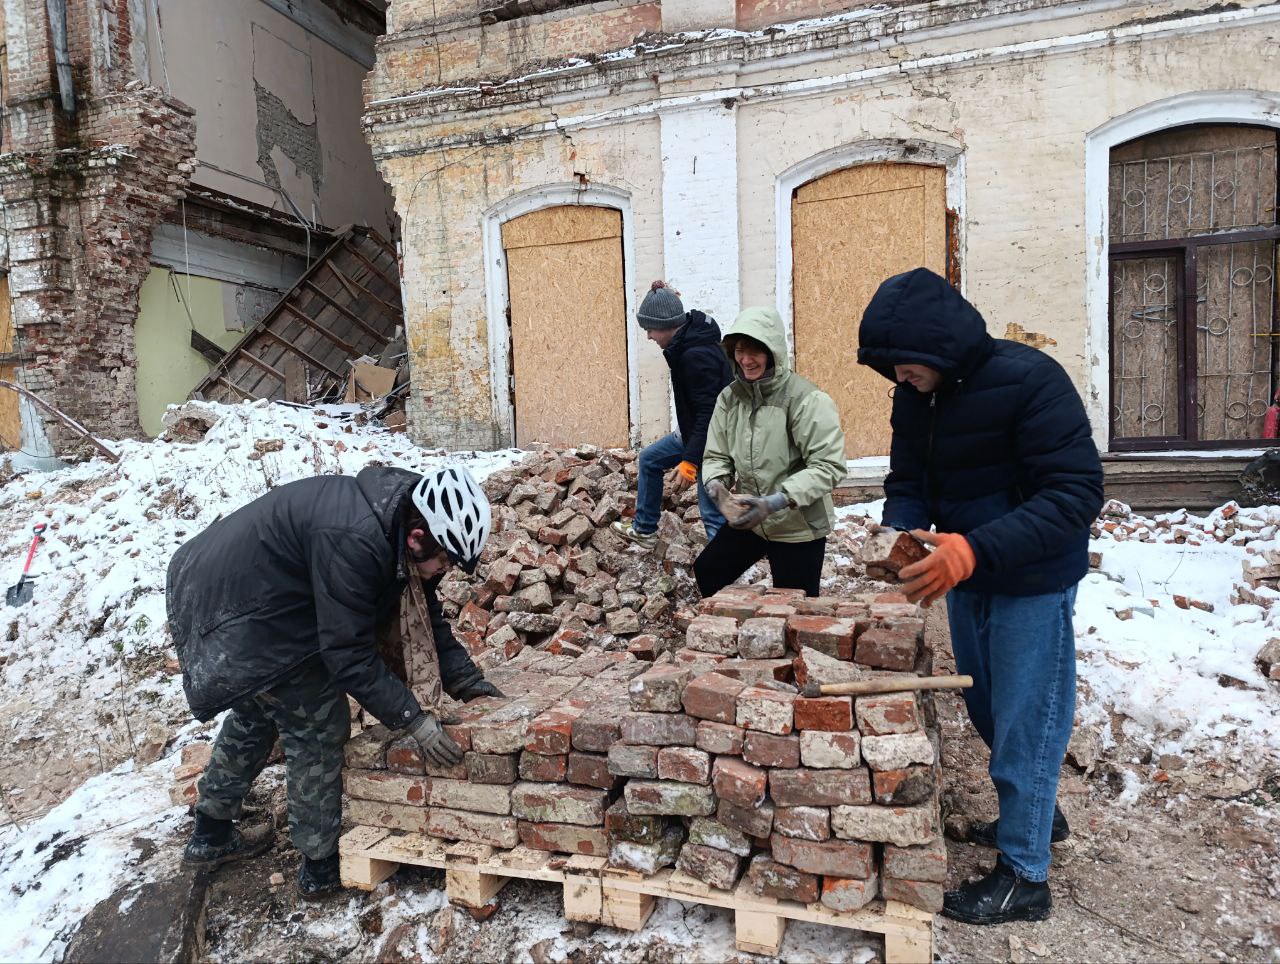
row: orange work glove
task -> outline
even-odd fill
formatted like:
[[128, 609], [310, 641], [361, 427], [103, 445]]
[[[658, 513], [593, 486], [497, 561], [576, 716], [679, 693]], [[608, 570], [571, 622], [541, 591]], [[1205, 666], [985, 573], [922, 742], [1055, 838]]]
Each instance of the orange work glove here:
[[972, 575], [976, 566], [976, 559], [970, 545], [964, 536], [952, 533], [932, 533], [917, 529], [910, 534], [935, 547], [926, 558], [902, 569], [898, 577], [904, 582], [903, 590], [911, 602], [923, 601], [925, 608]]
[[673, 495], [678, 495], [686, 489], [697, 480], [697, 466], [687, 461], [682, 461], [668, 474], [667, 481], [671, 486]]

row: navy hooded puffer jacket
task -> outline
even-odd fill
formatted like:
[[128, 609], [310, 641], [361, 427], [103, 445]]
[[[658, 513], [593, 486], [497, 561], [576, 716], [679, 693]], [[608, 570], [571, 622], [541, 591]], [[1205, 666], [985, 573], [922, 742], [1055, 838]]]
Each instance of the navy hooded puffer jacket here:
[[1103, 503], [1103, 473], [1081, 398], [1063, 368], [1047, 354], [1019, 343], [991, 338], [981, 315], [944, 279], [923, 267], [888, 279], [879, 288], [861, 319], [858, 361], [894, 381], [894, 364], [921, 364], [941, 372], [944, 382], [929, 396], [904, 383], [894, 388], [890, 474], [886, 478], [884, 524], [906, 529], [936, 527], [938, 531], [965, 534], [978, 561], [974, 574], [958, 590], [1026, 596], [1059, 591], [1077, 583], [1087, 570], [1088, 532]]

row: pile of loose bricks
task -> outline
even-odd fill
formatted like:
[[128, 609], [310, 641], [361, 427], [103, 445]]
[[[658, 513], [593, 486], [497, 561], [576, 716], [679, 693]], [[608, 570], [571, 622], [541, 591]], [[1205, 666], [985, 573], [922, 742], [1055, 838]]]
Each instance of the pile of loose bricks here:
[[800, 591], [733, 585], [676, 619], [684, 631], [683, 645], [644, 661], [631, 651], [553, 652], [526, 646], [488, 675], [507, 695], [461, 706], [445, 728], [466, 751], [464, 762], [444, 771], [428, 764], [411, 738], [375, 725], [349, 742], [344, 775], [349, 823], [422, 833], [446, 840], [606, 857], [615, 870], [647, 875], [671, 866], [718, 889], [735, 889], [745, 873], [748, 886], [761, 896], [823, 904], [837, 911], [854, 911], [879, 896], [932, 911], [940, 909], [947, 867], [940, 831], [938, 730], [930, 694], [907, 692], [853, 697], [800, 695], [809, 686], [933, 670], [920, 610], [897, 594], [805, 598]]

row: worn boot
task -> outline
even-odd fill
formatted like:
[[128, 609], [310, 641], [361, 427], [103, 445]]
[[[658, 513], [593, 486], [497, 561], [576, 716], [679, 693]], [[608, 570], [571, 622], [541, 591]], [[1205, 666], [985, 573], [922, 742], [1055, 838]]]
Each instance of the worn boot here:
[[[998, 819], [994, 821], [973, 823], [969, 830], [969, 841], [985, 846], [995, 847], [998, 823]], [[1070, 835], [1070, 829], [1066, 818], [1059, 807], [1055, 804], [1051, 827], [1051, 843], [1058, 843], [1067, 839]]]
[[615, 521], [611, 525], [612, 530], [617, 534], [622, 536], [631, 542], [646, 548], [653, 548], [657, 541], [657, 532], [645, 533], [637, 531], [634, 527], [633, 519]]
[[335, 853], [329, 857], [314, 860], [305, 856], [299, 869], [298, 882], [299, 895], [306, 900], [315, 900], [342, 888], [339, 870], [339, 855]]
[[248, 828], [242, 833], [231, 821], [210, 817], [196, 810], [193, 833], [184, 850], [182, 862], [190, 866], [213, 867], [226, 863], [255, 856], [262, 853], [271, 847], [274, 841], [274, 832], [271, 826]]
[[994, 870], [982, 879], [966, 884], [957, 890], [945, 892], [943, 914], [952, 919], [971, 924], [986, 925], [1018, 921], [1042, 921], [1049, 917], [1052, 905], [1051, 894], [1047, 882], [1032, 882], [1021, 877], [1002, 859], [998, 859]]

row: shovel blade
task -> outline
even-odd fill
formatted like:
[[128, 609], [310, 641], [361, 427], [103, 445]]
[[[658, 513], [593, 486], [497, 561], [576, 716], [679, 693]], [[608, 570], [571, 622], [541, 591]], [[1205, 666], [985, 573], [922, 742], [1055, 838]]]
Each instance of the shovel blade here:
[[6, 602], [9, 607], [16, 607], [24, 605], [32, 600], [34, 586], [32, 582], [22, 579], [16, 584], [8, 588], [6, 592]]

